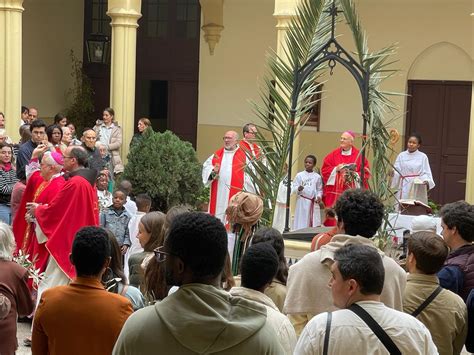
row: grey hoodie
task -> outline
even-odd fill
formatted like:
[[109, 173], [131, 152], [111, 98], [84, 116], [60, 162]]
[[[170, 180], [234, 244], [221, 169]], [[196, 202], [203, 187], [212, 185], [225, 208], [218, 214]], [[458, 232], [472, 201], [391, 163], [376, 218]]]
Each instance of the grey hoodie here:
[[153, 306], [147, 307], [133, 314], [126, 322], [116, 343], [113, 354], [181, 354], [283, 354], [274, 330], [266, 321], [267, 316], [265, 307], [254, 302], [238, 297], [234, 297], [224, 291], [209, 285], [197, 284], [187, 284], [161, 302]]

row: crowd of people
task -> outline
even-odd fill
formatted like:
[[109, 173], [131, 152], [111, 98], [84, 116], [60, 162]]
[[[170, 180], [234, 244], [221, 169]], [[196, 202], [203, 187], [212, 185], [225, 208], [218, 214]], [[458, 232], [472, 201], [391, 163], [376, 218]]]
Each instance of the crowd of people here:
[[[162, 351], [168, 354], [247, 354], [370, 354], [460, 354], [463, 348], [474, 352], [474, 206], [464, 202], [447, 203], [441, 210], [442, 236], [429, 227], [413, 228], [407, 237], [406, 265], [401, 265], [375, 246], [372, 239], [382, 225], [384, 206], [378, 197], [368, 190], [347, 185], [347, 172], [360, 173], [358, 153], [354, 161], [345, 161], [355, 153], [352, 132], [343, 133], [340, 147], [323, 160], [322, 176], [315, 172], [316, 156], [305, 157], [305, 171], [297, 175], [292, 189], [299, 199], [298, 210], [305, 211], [298, 223], [318, 224], [315, 205], [324, 202], [332, 208], [327, 214], [327, 221], [335, 224], [333, 234], [293, 265], [287, 265], [283, 235], [275, 228], [259, 227], [264, 205], [256, 188], [243, 192], [251, 181], [242, 169], [263, 153], [254, 141], [256, 126], [251, 124], [244, 126], [244, 140], [239, 142], [237, 132], [226, 132], [223, 146], [204, 164], [203, 181], [211, 186], [210, 213], [194, 212], [187, 206], [174, 206], [164, 213], [152, 210], [152, 199], [145, 193], [134, 195], [132, 183], [119, 178], [124, 166], [114, 153], [121, 138], [112, 109], [105, 109], [102, 121], [80, 137], [81, 145], [75, 144], [66, 117], [58, 113], [54, 125], [48, 127], [39, 119], [37, 110], [24, 112], [32, 136], [18, 147], [16, 170], [11, 160], [14, 150], [9, 144], [1, 146], [0, 164], [6, 177], [16, 178], [10, 193], [11, 210], [0, 210], [7, 218], [0, 225], [0, 354], [14, 354], [18, 345], [16, 335], [18, 315], [32, 321], [31, 345], [33, 354], [150, 354]], [[12, 258], [29, 254], [32, 266], [27, 269]], [[143, 132], [149, 122], [139, 121]], [[31, 279], [32, 270], [42, 275]], [[114, 189], [110, 188], [110, 179], [115, 179]]]

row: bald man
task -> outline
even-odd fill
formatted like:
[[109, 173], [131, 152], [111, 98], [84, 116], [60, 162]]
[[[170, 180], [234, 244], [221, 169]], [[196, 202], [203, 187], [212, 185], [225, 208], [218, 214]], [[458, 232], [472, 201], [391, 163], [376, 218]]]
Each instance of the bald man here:
[[[348, 189], [361, 187], [360, 179], [361, 159], [360, 153], [358, 149], [354, 147], [354, 142], [355, 134], [351, 131], [346, 131], [341, 134], [340, 141], [340, 146], [328, 154], [324, 159], [321, 171], [324, 184], [323, 193], [323, 202], [327, 208], [332, 207], [338, 198], [344, 191]], [[368, 188], [367, 181], [370, 174], [368, 169], [369, 165], [368, 160], [365, 159], [364, 187]], [[358, 181], [353, 179], [354, 175], [359, 177]]]
[[209, 213], [220, 219], [224, 225], [226, 224], [225, 213], [230, 198], [238, 192], [244, 189], [244, 185], [249, 178], [245, 176], [246, 156], [245, 151], [239, 148], [238, 141], [239, 137], [236, 131], [227, 131], [223, 138], [224, 146], [218, 150], [206, 160], [203, 166], [202, 176], [205, 186], [210, 186], [210, 192]]

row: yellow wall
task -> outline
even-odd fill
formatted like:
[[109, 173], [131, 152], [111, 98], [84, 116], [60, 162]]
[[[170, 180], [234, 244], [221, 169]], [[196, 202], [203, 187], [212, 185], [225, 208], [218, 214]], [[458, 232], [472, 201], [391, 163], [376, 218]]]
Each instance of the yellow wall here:
[[[471, 23], [474, 19], [470, 16], [472, 4], [470, 0], [358, 0], [357, 4], [363, 27], [369, 35], [369, 47], [373, 50], [398, 42], [398, 54], [393, 58], [398, 61], [392, 66], [401, 72], [384, 83], [383, 90], [406, 93], [408, 79], [453, 80], [472, 80], [473, 49]], [[252, 23], [246, 17], [248, 9], [236, 8], [236, 0], [225, 1], [224, 18], [224, 29], [214, 57], [210, 57], [205, 49], [201, 51], [198, 143], [198, 155], [201, 160], [222, 144], [221, 138], [226, 128], [235, 127], [241, 132], [241, 124], [254, 119], [246, 99], [257, 97], [257, 78], [263, 71], [263, 49], [274, 43], [269, 36], [277, 34], [274, 30], [275, 21], [271, 19], [271, 1], [258, 1], [250, 14]], [[300, 141], [301, 156], [311, 153], [317, 156], [319, 166], [326, 154], [337, 146], [340, 132], [347, 129], [362, 133], [361, 104], [360, 94], [353, 79], [342, 66], [337, 65], [333, 75], [325, 78], [323, 101], [321, 107], [321, 133], [312, 128], [306, 128]], [[400, 110], [393, 126], [403, 134], [406, 104], [406, 97], [393, 97]], [[337, 29], [341, 44], [353, 50], [352, 37], [342, 22]], [[239, 60], [244, 61], [243, 70], [231, 68]], [[256, 50], [247, 48], [250, 38]], [[400, 150], [404, 143], [402, 138], [397, 146]], [[389, 120], [395, 116], [386, 116]]]
[[274, 5], [274, 0], [225, 0], [224, 5], [224, 27], [220, 41], [217, 45], [213, 57], [209, 53], [208, 46], [201, 37], [198, 116], [198, 132], [197, 149], [199, 158], [204, 159], [222, 145], [222, 137], [226, 130], [231, 127], [241, 134], [242, 126], [246, 123], [255, 119], [248, 99], [258, 100], [258, 80], [263, 77], [265, 66], [265, 55], [269, 47], [276, 47], [276, 21], [273, 17]]
[[40, 117], [52, 117], [59, 111], [66, 107], [66, 91], [72, 85], [71, 70], [71, 61], [69, 57], [70, 50], [73, 49], [77, 57], [82, 61], [83, 47], [83, 24], [84, 0], [67, 0], [67, 7], [64, 1], [58, 0], [26, 0], [22, 3], [24, 8], [23, 19], [23, 66], [22, 95], [23, 105], [38, 107]]

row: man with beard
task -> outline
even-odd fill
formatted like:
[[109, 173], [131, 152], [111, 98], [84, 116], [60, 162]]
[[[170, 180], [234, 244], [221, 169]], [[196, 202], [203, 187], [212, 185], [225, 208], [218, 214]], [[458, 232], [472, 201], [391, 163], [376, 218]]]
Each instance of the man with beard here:
[[202, 354], [206, 353], [233, 354], [281, 354], [282, 350], [279, 345], [274, 329], [267, 321], [267, 313], [264, 306], [238, 297], [234, 297], [221, 289], [220, 284], [227, 253], [227, 234], [225, 228], [217, 218], [203, 213], [186, 213], [176, 217], [173, 221], [163, 247], [155, 249], [155, 256], [159, 262], [164, 262], [167, 284], [181, 287], [177, 291], [152, 307], [148, 307], [133, 314], [124, 325], [112, 354], [155, 354], [158, 349], [166, 349], [166, 354]]

